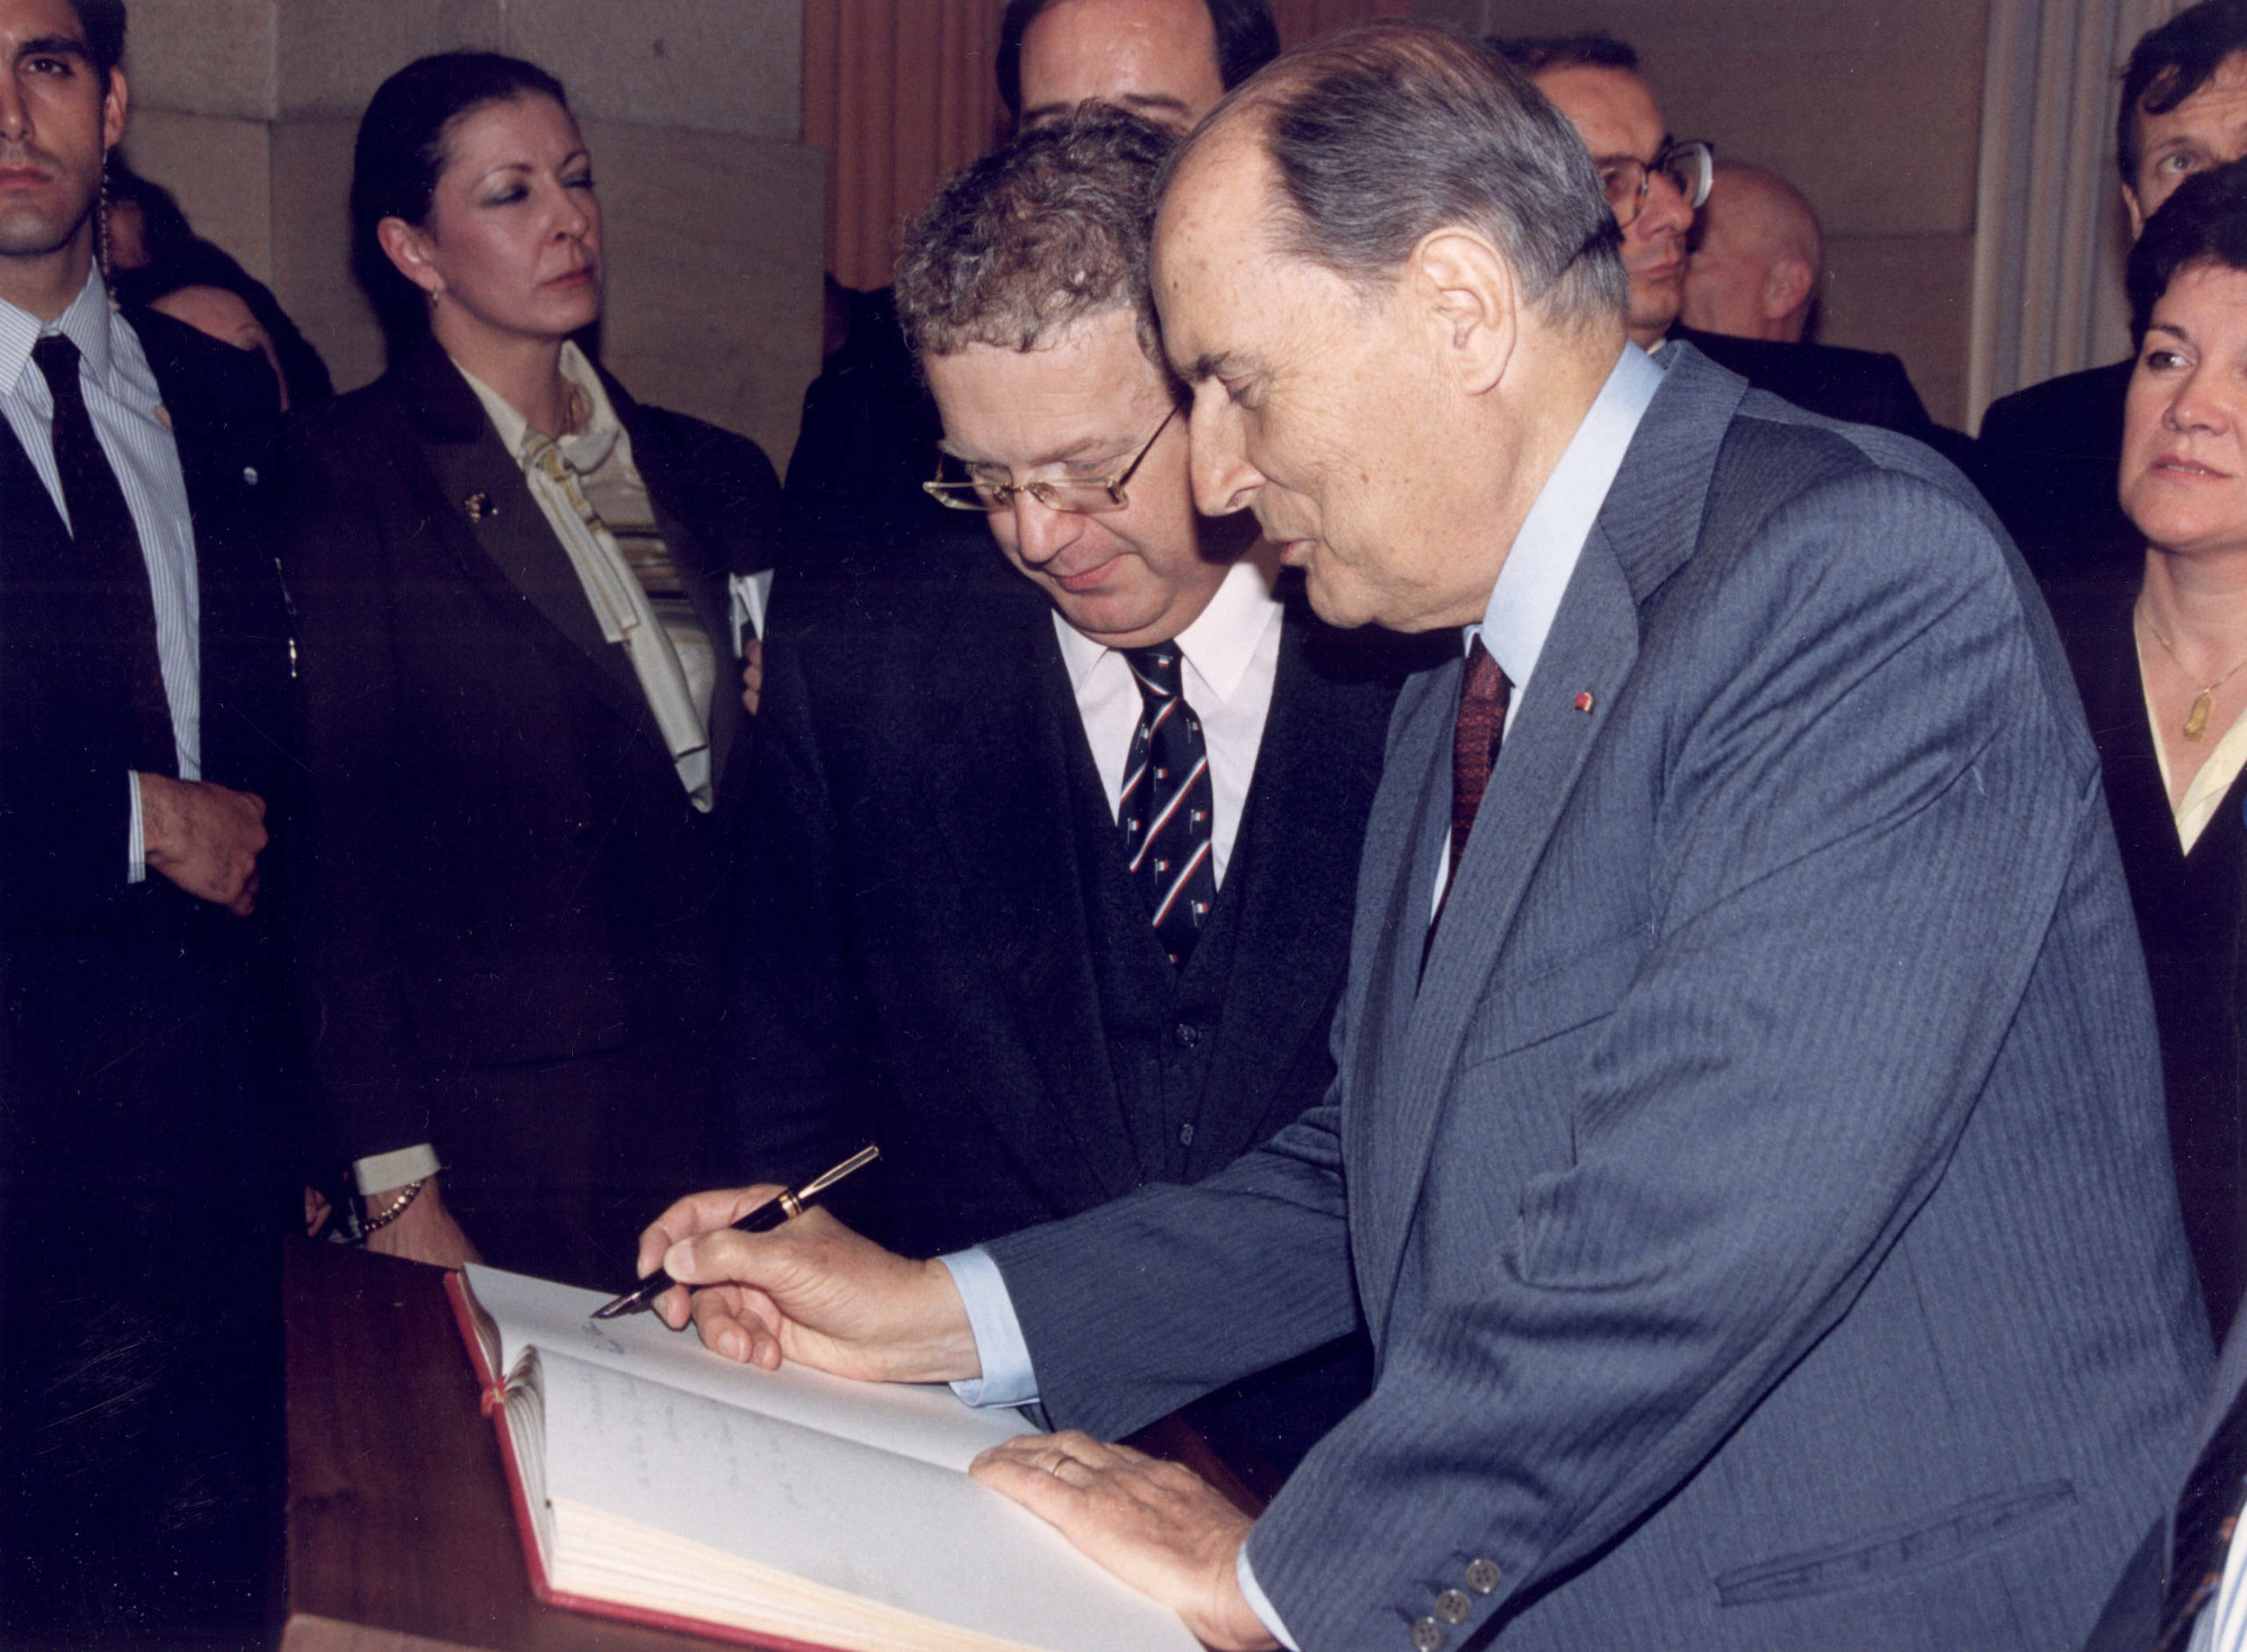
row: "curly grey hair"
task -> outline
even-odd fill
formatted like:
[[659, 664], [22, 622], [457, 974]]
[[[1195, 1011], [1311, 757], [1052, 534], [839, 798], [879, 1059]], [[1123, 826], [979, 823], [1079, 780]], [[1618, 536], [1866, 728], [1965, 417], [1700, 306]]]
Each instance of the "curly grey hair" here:
[[947, 183], [926, 212], [908, 227], [895, 273], [895, 306], [915, 356], [954, 354], [975, 343], [1021, 351], [1034, 349], [1082, 318], [1121, 308], [1131, 312], [1142, 348], [1158, 365], [1163, 361], [1147, 273], [1156, 176], [1176, 140], [1163, 129], [1121, 110], [1088, 103], [1066, 119], [1027, 132], [971, 164]]

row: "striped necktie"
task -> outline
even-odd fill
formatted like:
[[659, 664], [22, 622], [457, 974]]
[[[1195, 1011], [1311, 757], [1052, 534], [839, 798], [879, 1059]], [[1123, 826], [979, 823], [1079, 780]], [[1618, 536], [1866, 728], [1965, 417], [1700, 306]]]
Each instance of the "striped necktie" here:
[[2189, 1475], [2175, 1512], [2170, 1579], [2153, 1652], [2174, 1652], [2189, 1643], [2196, 1620], [2219, 1588], [2231, 1543], [2247, 1497], [2247, 1389], [2243, 1389], [2216, 1428]]
[[1182, 698], [1182, 658], [1174, 643], [1152, 647], [1122, 650], [1140, 687], [1144, 710], [1131, 748], [1117, 815], [1126, 863], [1141, 892], [1159, 941], [1174, 966], [1183, 967], [1216, 898], [1212, 854], [1213, 791], [1200, 721]]

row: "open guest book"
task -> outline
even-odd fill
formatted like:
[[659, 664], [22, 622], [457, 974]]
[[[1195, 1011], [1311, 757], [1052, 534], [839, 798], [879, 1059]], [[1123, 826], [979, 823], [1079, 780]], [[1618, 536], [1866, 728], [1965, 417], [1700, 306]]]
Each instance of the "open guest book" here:
[[672, 1333], [652, 1314], [597, 1323], [587, 1317], [605, 1296], [473, 1265], [448, 1277], [449, 1291], [498, 1433], [533, 1588], [538, 1598], [559, 1606], [779, 1648], [894, 1652], [1193, 1652], [1198, 1644], [1177, 1617], [1099, 1569], [1043, 1521], [966, 1476], [969, 1462], [987, 1445], [1033, 1430], [1012, 1411], [976, 1412], [943, 1387], [851, 1383], [791, 1364], [768, 1374], [706, 1351], [693, 1332]]

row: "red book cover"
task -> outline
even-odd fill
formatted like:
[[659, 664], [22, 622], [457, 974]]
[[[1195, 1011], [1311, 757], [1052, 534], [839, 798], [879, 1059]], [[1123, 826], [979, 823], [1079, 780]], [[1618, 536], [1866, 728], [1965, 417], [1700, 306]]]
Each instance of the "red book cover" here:
[[459, 1270], [448, 1271], [444, 1284], [480, 1392], [482, 1411], [494, 1425], [531, 1589], [540, 1603], [556, 1607], [692, 1635], [784, 1652], [837, 1652], [834, 1648], [558, 1591], [550, 1586], [536, 1537], [536, 1527], [513, 1438], [505, 1416], [506, 1375], [492, 1370], [479, 1323], [480, 1313]]

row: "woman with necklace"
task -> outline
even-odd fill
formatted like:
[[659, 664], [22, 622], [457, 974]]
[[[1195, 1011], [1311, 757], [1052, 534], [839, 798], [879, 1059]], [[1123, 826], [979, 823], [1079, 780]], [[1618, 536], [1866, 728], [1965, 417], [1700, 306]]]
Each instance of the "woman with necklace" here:
[[2143, 542], [2143, 576], [2132, 583], [2057, 586], [2048, 593], [2086, 707], [2147, 960], [2162, 1039], [2171, 1141], [2186, 1225], [2215, 1337], [2222, 1340], [2247, 1284], [2246, 1069], [2241, 1045], [2247, 1016], [2241, 928], [2247, 920], [2247, 162], [2190, 178], [2151, 219], [2129, 257], [2128, 284], [2138, 354], [2126, 405], [2120, 502]]
[[711, 1090], [747, 716], [738, 694], [747, 576], [775, 563], [782, 511], [771, 464], [743, 438], [636, 401], [578, 344], [601, 318], [605, 247], [592, 158], [554, 77], [520, 59], [470, 52], [420, 59], [377, 90], [358, 132], [351, 199], [356, 269], [389, 334], [391, 371], [303, 422], [293, 569], [311, 741], [308, 982], [318, 1001], [313, 1064], [321, 1102], [376, 1248], [444, 1264], [473, 1257], [584, 1284], [628, 1277], [638, 1228], [697, 1176]]

